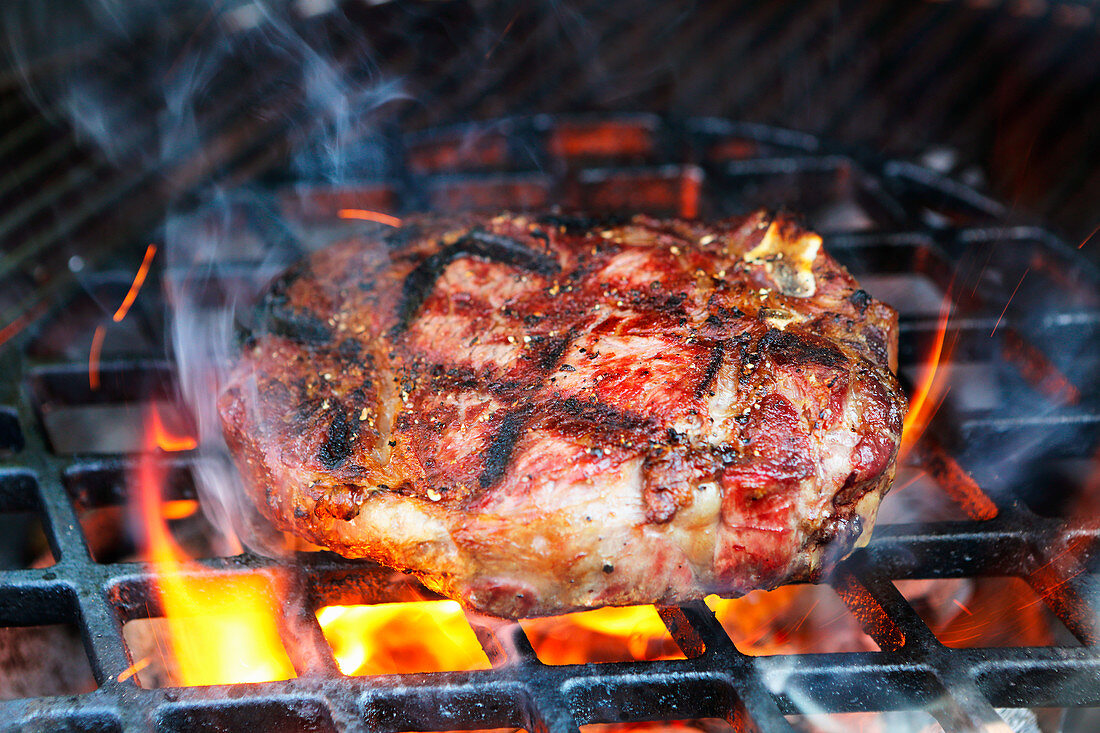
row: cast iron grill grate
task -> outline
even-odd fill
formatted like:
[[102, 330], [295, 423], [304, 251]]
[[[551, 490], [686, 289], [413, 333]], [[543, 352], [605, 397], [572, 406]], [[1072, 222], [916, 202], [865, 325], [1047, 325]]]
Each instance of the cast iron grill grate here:
[[[121, 346], [103, 350], [97, 391], [89, 388], [88, 351], [97, 316], [82, 321], [77, 299], [44, 318], [2, 353], [0, 512], [31, 512], [42, 518], [53, 565], [0, 570], [0, 626], [74, 624], [80, 629], [97, 688], [83, 694], [0, 701], [3, 724], [18, 730], [428, 730], [508, 727], [567, 732], [589, 723], [723, 717], [737, 729], [786, 730], [789, 716], [805, 712], [927, 710], [947, 730], [969, 730], [1000, 722], [998, 709], [1100, 706], [1094, 555], [1100, 522], [1073, 484], [1056, 477], [1059, 461], [1091, 462], [1100, 424], [1095, 344], [1100, 328], [1100, 275], [1041, 228], [1003, 226], [1003, 208], [971, 190], [906, 163], [859, 160], [827, 149], [811, 136], [708, 118], [673, 124], [647, 115], [522, 119], [422, 133], [387, 147], [395, 177], [335, 188], [298, 186], [281, 199], [288, 214], [302, 221], [330, 221], [341, 207], [390, 211], [564, 207], [717, 217], [771, 204], [798, 210], [826, 236], [826, 247], [882, 298], [893, 299], [901, 312], [901, 374], [910, 387], [938, 335], [940, 302], [949, 291], [956, 305], [945, 336], [952, 361], [979, 368], [979, 376], [954, 383], [909, 463], [926, 472], [954, 502], [956, 521], [880, 524], [869, 547], [856, 552], [829, 581], [880, 651], [750, 656], [739, 650], [705, 603], [657, 610], [686, 659], [558, 666], [542, 663], [519, 626], [490, 628], [470, 619], [493, 669], [369, 677], [341, 676], [314, 614], [320, 606], [404, 600], [388, 586], [389, 571], [322, 553], [303, 553], [290, 565], [247, 553], [197, 560], [208, 578], [261, 577], [288, 590], [274, 610], [296, 677], [285, 681], [205, 687], [141, 688], [129, 672], [135, 661], [123, 636], [123, 623], [161, 614], [151, 565], [102, 555], [82, 524], [83, 512], [126, 502], [125, 476], [135, 460], [125, 436], [88, 447], [72, 437], [142, 413], [125, 405], [170, 399], [172, 373], [162, 360], [163, 322], [154, 287], [140, 295]], [[943, 643], [893, 583], [901, 580], [1002, 577], [1022, 578], [1073, 637], [1057, 645], [959, 649]], [[173, 498], [193, 498], [186, 452], [166, 454]], [[106, 274], [90, 286], [115, 293], [133, 273]]]

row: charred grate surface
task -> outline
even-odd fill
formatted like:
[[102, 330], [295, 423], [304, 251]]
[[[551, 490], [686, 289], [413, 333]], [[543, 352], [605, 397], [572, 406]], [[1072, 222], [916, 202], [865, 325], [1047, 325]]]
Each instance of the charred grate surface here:
[[[956, 308], [944, 337], [946, 362], [991, 369], [1001, 391], [992, 401], [950, 390], [908, 463], [921, 469], [954, 501], [956, 521], [879, 525], [872, 543], [845, 563], [829, 583], [881, 651], [757, 656], [743, 654], [705, 604], [657, 609], [686, 659], [558, 666], [541, 663], [519, 626], [494, 627], [469, 619], [493, 667], [489, 670], [368, 677], [342, 677], [313, 612], [320, 606], [404, 600], [388, 586], [389, 571], [322, 553], [304, 553], [290, 566], [250, 554], [197, 560], [206, 578], [264, 577], [290, 590], [276, 614], [296, 677], [288, 681], [208, 687], [140, 688], [134, 678], [122, 624], [160, 613], [152, 565], [102, 557], [81, 522], [82, 511], [126, 502], [125, 474], [137, 460], [109, 440], [93, 450], [64, 442], [79, 421], [125, 420], [116, 404], [163, 399], [170, 394], [171, 370], [159, 361], [163, 327], [152, 288], [134, 305], [135, 332], [113, 351], [104, 346], [96, 390], [89, 389], [88, 354], [96, 318], [80, 320], [79, 298], [40, 321], [2, 354], [0, 512], [31, 511], [42, 518], [54, 563], [48, 567], [0, 570], [0, 626], [75, 623], [80, 629], [98, 689], [87, 694], [0, 701], [0, 719], [12, 729], [161, 731], [234, 729], [386, 731], [513, 727], [565, 733], [587, 723], [723, 717], [737, 729], [787, 730], [788, 716], [808, 710], [827, 712], [925, 710], [949, 730], [962, 732], [1000, 723], [998, 709], [1100, 706], [1095, 564], [1100, 517], [1052, 468], [1062, 459], [1091, 461], [1100, 429], [1100, 391], [1095, 344], [1100, 333], [1100, 276], [1061, 241], [1041, 229], [1001, 226], [1002, 206], [950, 180], [905, 163], [858, 160], [828, 150], [814, 137], [709, 118], [671, 127], [649, 116], [508, 120], [490, 128], [447, 129], [407, 139], [403, 178], [283, 197], [288, 212], [302, 221], [335, 223], [338, 208], [384, 208], [388, 211], [516, 207], [516, 190], [538, 192], [520, 200], [535, 209], [556, 201], [602, 213], [629, 210], [714, 217], [770, 203], [797, 209], [826, 236], [826, 246], [869, 288], [901, 309], [901, 376], [913, 386], [938, 334], [940, 299], [951, 291]], [[957, 649], [942, 644], [893, 581], [1005, 576], [1022, 579], [1073, 636], [1065, 645]], [[535, 151], [543, 166], [526, 172], [506, 151]], [[106, 274], [96, 283], [114, 294], [133, 273]], [[163, 456], [175, 474], [186, 473], [189, 455], [181, 451]], [[486, 135], [503, 135], [503, 159], [498, 146], [476, 144]], [[1013, 464], [987, 460], [1007, 453], [1027, 453]], [[176, 497], [193, 497], [183, 480], [171, 484]], [[65, 408], [76, 423], [52, 422]]]

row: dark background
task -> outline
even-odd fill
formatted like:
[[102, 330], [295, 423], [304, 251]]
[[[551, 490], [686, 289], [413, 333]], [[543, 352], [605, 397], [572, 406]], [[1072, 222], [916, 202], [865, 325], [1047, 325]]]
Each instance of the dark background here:
[[[145, 246], [167, 210], [212, 183], [228, 187], [273, 175], [352, 182], [377, 175], [368, 146], [347, 156], [335, 180], [324, 164], [302, 164], [301, 152], [320, 130], [352, 142], [451, 124], [541, 113], [651, 112], [673, 119], [711, 115], [810, 132], [847, 153], [918, 161], [990, 192], [1009, 206], [1013, 220], [1042, 223], [1075, 245], [1086, 241], [1100, 222], [1100, 4], [1027, 0], [732, 2], [549, 1], [518, 3], [453, 0], [381, 3], [302, 0], [263, 3], [211, 0], [165, 3], [90, 0], [66, 3], [10, 3], [0, 14], [6, 69], [0, 73], [0, 252], [0, 284], [5, 306], [0, 329], [72, 281], [82, 267]], [[1100, 236], [1082, 249], [1096, 258]], [[325, 118], [334, 106], [342, 109], [340, 120]], [[338, 81], [325, 76], [326, 68], [339, 69]]]

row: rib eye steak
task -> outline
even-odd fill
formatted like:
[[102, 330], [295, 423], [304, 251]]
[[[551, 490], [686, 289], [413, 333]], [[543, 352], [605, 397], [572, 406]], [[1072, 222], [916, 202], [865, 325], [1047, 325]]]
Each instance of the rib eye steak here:
[[615, 221], [553, 215], [413, 219], [384, 235], [358, 237], [316, 252], [273, 282], [218, 402], [224, 433], [255, 502], [277, 525], [346, 556], [367, 557], [413, 573], [427, 586], [483, 612], [508, 617], [543, 615], [602, 605], [681, 602], [711, 593], [739, 594], [796, 580], [813, 580], [869, 538], [878, 505], [892, 480], [905, 408], [896, 370], [896, 311], [870, 297], [821, 247], [821, 238], [783, 217], [760, 213], [712, 224], [638, 217]]

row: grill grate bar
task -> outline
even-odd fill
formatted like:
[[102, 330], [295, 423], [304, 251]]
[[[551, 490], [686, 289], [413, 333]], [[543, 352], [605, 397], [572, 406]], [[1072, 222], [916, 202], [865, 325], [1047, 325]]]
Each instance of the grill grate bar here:
[[[263, 575], [287, 590], [276, 619], [297, 678], [276, 682], [208, 687], [142, 689], [132, 676], [121, 683], [133, 663], [121, 633], [124, 622], [160, 615], [153, 564], [142, 562], [95, 563], [82, 531], [78, 509], [104, 501], [65, 484], [62, 478], [95, 464], [91, 456], [55, 456], [37, 418], [44, 407], [25, 384], [49, 371], [84, 380], [83, 365], [41, 363], [8, 349], [0, 371], [13, 376], [0, 394], [0, 402], [14, 406], [26, 439], [25, 449], [2, 459], [0, 482], [33, 479], [57, 563], [49, 568], [0, 571], [0, 623], [40, 624], [44, 614], [80, 625], [99, 690], [77, 697], [0, 701], [0, 713], [21, 722], [49, 713], [64, 718], [99, 711], [129, 730], [172, 729], [166, 721], [214, 710], [318, 710], [339, 730], [522, 726], [532, 731], [575, 731], [579, 725], [622, 718], [715, 716], [763, 730], [790, 730], [786, 716], [816, 709], [834, 712], [923, 708], [952, 730], [999, 724], [995, 707], [1092, 704], [1100, 694], [1100, 686], [1084, 684], [1100, 671], [1088, 561], [1100, 541], [1100, 525], [1037, 515], [1010, 492], [990, 489], [979, 472], [965, 487], [951, 487], [973, 456], [946, 453], [952, 429], [968, 434], [1017, 435], [1041, 426], [1078, 425], [1090, 444], [1070, 446], [1077, 454], [1094, 444], [1100, 421], [1089, 389], [1077, 406], [1051, 402], [1048, 411], [1027, 415], [959, 408], [943, 414], [910, 462], [929, 473], [955, 501], [975, 500], [970, 520], [880, 525], [870, 546], [853, 554], [830, 584], [882, 651], [754, 657], [742, 652], [704, 603], [657, 610], [687, 659], [562, 666], [543, 664], [522, 630], [468, 618], [493, 667], [487, 670], [357, 678], [342, 677], [314, 612], [325, 604], [386, 602], [388, 570], [322, 553], [300, 553], [291, 563], [249, 555], [196, 559], [192, 575], [212, 580]], [[1003, 260], [1014, 252], [1040, 256], [1057, 272], [1076, 263], [1072, 250], [1039, 228], [985, 226], [1001, 209], [986, 198], [907, 165], [854, 160], [825, 149], [812, 138], [757, 126], [698, 120], [679, 125], [637, 116], [611, 119], [512, 120], [495, 128], [508, 137], [510, 154], [547, 141], [562, 127], [609, 124], [647, 130], [654, 161], [689, 150], [699, 152], [701, 203], [724, 211], [755, 206], [750, 181], [789, 180], [874, 181], [887, 202], [872, 230], [829, 235], [828, 249], [872, 275], [906, 276], [917, 271], [942, 290], [974, 248], [997, 247]], [[1001, 577], [1022, 578], [1082, 646], [957, 649], [942, 645], [893, 580]], [[1091, 333], [1100, 322], [1100, 306], [1086, 297], [1100, 277], [1086, 266], [1056, 289], [1073, 303], [1032, 317], [1024, 306], [1008, 309], [999, 328], [1039, 345], [1072, 331]], [[1002, 360], [1003, 340], [989, 337], [1014, 276], [976, 286], [973, 297], [961, 299], [951, 323], [960, 357], [983, 362]], [[902, 321], [902, 372], [923, 362], [926, 342], [939, 323], [935, 315], [909, 314]], [[640, 170], [634, 158], [621, 166], [613, 150], [580, 177], [587, 181], [637, 180]], [[759, 152], [755, 158], [735, 162], [713, 157], [714, 143], [733, 138]], [[937, 229], [922, 224], [922, 212], [939, 206], [961, 213], [957, 227]], [[586, 163], [561, 159], [563, 151], [540, 150], [536, 157], [565, 172]], [[408, 176], [414, 190], [432, 185], [433, 173]], [[133, 459], [121, 458], [107, 463], [123, 478]], [[450, 183], [481, 180], [492, 174], [451, 174]], [[992, 265], [1009, 273], [1019, 262], [997, 260]], [[670, 188], [670, 211], [679, 206], [678, 189]]]

